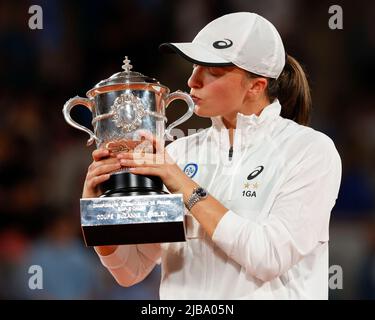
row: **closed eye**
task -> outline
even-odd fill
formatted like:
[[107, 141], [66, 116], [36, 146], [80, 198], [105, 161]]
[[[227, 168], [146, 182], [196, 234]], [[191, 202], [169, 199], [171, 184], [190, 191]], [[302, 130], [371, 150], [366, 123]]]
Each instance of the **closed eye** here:
[[208, 67], [208, 70], [210, 74], [217, 77], [220, 76], [224, 75], [228, 70], [226, 68], [222, 67]]

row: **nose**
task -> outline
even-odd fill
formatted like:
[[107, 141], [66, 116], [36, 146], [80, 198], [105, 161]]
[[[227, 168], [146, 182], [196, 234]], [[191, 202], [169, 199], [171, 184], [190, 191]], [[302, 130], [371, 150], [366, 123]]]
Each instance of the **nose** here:
[[195, 66], [193, 69], [191, 76], [189, 78], [187, 83], [188, 85], [191, 89], [196, 88], [201, 88], [202, 86], [202, 67], [200, 66]]

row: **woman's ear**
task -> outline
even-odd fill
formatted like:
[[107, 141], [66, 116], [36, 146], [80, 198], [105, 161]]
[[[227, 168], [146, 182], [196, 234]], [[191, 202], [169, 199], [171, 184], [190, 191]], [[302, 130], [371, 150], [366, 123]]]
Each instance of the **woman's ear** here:
[[248, 86], [248, 92], [252, 97], [256, 97], [263, 96], [266, 92], [266, 90], [268, 85], [268, 81], [266, 78], [260, 77], [256, 77], [258, 78], [252, 78], [249, 83]]

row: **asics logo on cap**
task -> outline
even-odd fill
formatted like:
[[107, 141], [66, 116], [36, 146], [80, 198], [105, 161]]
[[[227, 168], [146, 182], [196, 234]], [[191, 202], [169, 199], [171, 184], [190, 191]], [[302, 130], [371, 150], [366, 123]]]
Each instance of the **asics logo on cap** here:
[[225, 40], [220, 40], [216, 41], [213, 43], [213, 47], [217, 49], [225, 49], [230, 47], [234, 44], [233, 43], [230, 39], [223, 39]]

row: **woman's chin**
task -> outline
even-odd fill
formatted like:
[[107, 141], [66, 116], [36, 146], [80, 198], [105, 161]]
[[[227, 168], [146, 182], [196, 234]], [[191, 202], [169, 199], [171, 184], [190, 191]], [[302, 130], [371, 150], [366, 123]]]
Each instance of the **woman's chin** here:
[[200, 117], [211, 117], [215, 116], [215, 115], [208, 111], [208, 110], [197, 105], [196, 104], [194, 111], [195, 114]]

